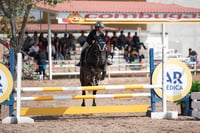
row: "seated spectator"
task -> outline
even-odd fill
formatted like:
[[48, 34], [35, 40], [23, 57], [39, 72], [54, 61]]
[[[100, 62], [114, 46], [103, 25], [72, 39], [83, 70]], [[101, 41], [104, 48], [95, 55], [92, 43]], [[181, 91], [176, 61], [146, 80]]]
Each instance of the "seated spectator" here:
[[108, 34], [108, 31], [105, 31], [105, 35], [104, 38], [107, 45], [108, 41], [110, 44], [111, 39]]
[[133, 41], [133, 48], [134, 46], [139, 54], [139, 50], [141, 49], [141, 44], [145, 50], [146, 48], [143, 42], [140, 42], [140, 39], [138, 35], [137, 37], [137, 32], [135, 32], [135, 36], [134, 34], [132, 41]]
[[124, 34], [123, 29], [120, 33], [120, 36], [118, 38], [118, 44], [121, 50], [122, 47], [125, 47], [126, 42], [126, 38]]
[[76, 41], [74, 35], [71, 33], [70, 33], [68, 38], [69, 42], [69, 46], [70, 46], [69, 50], [71, 50], [76, 51], [76, 47], [75, 42]]
[[41, 40], [38, 45], [38, 47], [41, 49], [39, 50], [44, 49], [46, 50], [46, 48]]
[[29, 54], [29, 56], [34, 57], [35, 61], [37, 58], [39, 50], [39, 47], [37, 43], [33, 43], [35, 44], [29, 48], [28, 56]]
[[68, 45], [69, 41], [67, 37], [67, 34], [65, 32], [64, 37], [62, 37], [59, 41], [59, 43], [62, 50], [63, 47], [65, 42], [66, 43], [67, 43]]
[[141, 61], [139, 55], [139, 54], [136, 49], [131, 49], [130, 54], [130, 60], [129, 61], [130, 63], [133, 62], [139, 63]]
[[61, 46], [58, 40], [57, 41], [55, 44], [55, 49], [56, 55], [55, 56], [55, 60], [64, 60], [64, 58], [61, 53]]
[[26, 35], [25, 39], [22, 49], [24, 52], [28, 53], [29, 49], [32, 45], [31, 42], [31, 38], [28, 34], [28, 32], [25, 32], [25, 37]]
[[132, 42], [131, 32], [128, 32], [128, 34], [126, 38], [126, 44], [128, 44], [130, 46]]
[[61, 50], [62, 55], [66, 61], [66, 59], [70, 59], [70, 55], [69, 52], [70, 54], [69, 45], [66, 43], [64, 43], [64, 45], [62, 49]]
[[77, 41], [80, 45], [82, 47], [86, 40], [87, 36], [84, 35], [85, 32], [83, 31], [81, 31], [81, 36], [78, 37]]
[[124, 58], [127, 63], [130, 63], [130, 58], [131, 46], [130, 46], [127, 44], [126, 43], [124, 50]]
[[189, 56], [187, 57], [189, 57], [191, 62], [196, 62], [197, 60], [197, 56], [198, 56], [197, 52], [193, 50], [190, 48], [189, 49]]
[[38, 32], [37, 34], [36, 30], [31, 38], [30, 43], [31, 46], [35, 44], [34, 43], [38, 44], [39, 43]]
[[44, 44], [46, 39], [44, 36], [44, 33], [41, 32], [38, 38], [40, 43], [42, 41]]
[[143, 61], [141, 60], [145, 58], [143, 54], [141, 56], [135, 48], [131, 48], [130, 53], [129, 61], [130, 63], [132, 62], [139, 63]]
[[113, 35], [111, 38], [111, 43], [113, 46], [114, 51], [116, 47], [119, 49], [121, 48], [118, 46], [118, 38], [116, 34], [116, 30], [115, 32], [114, 30]]
[[57, 34], [58, 33], [54, 33], [54, 36], [52, 41], [55, 45], [56, 42], [59, 42], [60, 39], [59, 38]]

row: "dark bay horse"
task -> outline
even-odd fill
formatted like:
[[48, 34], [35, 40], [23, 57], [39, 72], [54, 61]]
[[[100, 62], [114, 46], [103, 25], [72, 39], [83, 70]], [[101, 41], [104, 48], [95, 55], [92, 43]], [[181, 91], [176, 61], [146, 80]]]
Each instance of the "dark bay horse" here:
[[[100, 80], [104, 80], [105, 76], [106, 76], [107, 58], [107, 50], [105, 44], [106, 43], [99, 43], [96, 41], [95, 43], [90, 45], [88, 49], [85, 50], [85, 56], [84, 61], [82, 61], [80, 68], [80, 78], [81, 86], [98, 86]], [[85, 99], [83, 99], [81, 106], [86, 106], [85, 101]], [[94, 98], [93, 101], [92, 106], [96, 106], [96, 103]], [[96, 95], [97, 90], [93, 90], [93, 95]], [[86, 95], [86, 92], [84, 91], [82, 91], [82, 95]]]

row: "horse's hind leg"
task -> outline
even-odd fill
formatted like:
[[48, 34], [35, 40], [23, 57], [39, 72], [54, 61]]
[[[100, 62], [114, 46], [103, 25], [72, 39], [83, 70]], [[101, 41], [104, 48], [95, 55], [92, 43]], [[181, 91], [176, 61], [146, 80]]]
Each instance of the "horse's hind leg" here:
[[[86, 106], [85, 101], [85, 99], [83, 99], [81, 106]], [[82, 95], [86, 95], [86, 91], [82, 91]]]
[[[94, 98], [93, 101], [92, 106], [96, 106], [96, 102]], [[94, 90], [93, 93], [93, 95], [96, 95], [97, 90]]]

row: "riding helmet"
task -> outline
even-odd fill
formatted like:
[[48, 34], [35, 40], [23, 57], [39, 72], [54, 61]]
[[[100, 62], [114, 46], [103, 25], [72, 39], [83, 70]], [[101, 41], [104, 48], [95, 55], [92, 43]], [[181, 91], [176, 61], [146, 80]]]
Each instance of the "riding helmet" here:
[[104, 24], [102, 22], [98, 21], [97, 23], [96, 21], [95, 27], [104, 27]]

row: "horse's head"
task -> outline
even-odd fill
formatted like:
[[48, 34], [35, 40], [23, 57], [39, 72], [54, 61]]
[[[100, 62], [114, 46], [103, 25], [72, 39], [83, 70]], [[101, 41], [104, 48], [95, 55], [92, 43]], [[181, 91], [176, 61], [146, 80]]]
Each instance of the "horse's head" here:
[[97, 46], [100, 52], [101, 51], [105, 51], [106, 47], [106, 43], [105, 42], [100, 40], [101, 41], [96, 41], [95, 44]]

